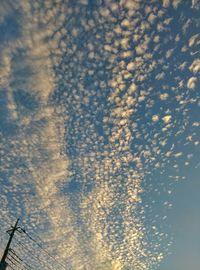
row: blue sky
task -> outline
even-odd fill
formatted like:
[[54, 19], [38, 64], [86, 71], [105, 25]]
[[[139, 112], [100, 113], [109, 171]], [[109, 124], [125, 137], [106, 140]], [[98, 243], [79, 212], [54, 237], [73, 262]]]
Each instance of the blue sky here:
[[[3, 1], [0, 10], [0, 186], [1, 242], [0, 249], [2, 253], [7, 238], [4, 232], [19, 216], [23, 225], [29, 232], [42, 238], [44, 247], [71, 270], [170, 270], [198, 269], [199, 265], [200, 240], [198, 230], [200, 223], [199, 172], [199, 132], [200, 121], [199, 112], [199, 74], [200, 68], [199, 1], [165, 0], [161, 1], [115, 0], [39, 1]], [[49, 269], [48, 258], [42, 257], [34, 243], [30, 244], [24, 236], [17, 235], [12, 247], [18, 249], [20, 257], [36, 269]], [[25, 250], [26, 245], [30, 246], [40, 259], [36, 261], [30, 256], [31, 251]]]
[[174, 205], [168, 218], [168, 222], [170, 225], [170, 230], [174, 236], [174, 240], [170, 250], [171, 254], [164, 259], [159, 269], [170, 269], [170, 267], [176, 269], [186, 269], [190, 268], [194, 269], [198, 269], [199, 261], [199, 253], [200, 249], [199, 240], [199, 225], [200, 221], [199, 208], [199, 168], [195, 170], [190, 170], [187, 174], [186, 181], [180, 184], [172, 198], [173, 204]]

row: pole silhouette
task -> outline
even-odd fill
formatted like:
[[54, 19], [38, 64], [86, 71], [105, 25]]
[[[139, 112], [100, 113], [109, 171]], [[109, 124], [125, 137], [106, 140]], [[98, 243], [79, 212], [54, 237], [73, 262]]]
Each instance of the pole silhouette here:
[[17, 224], [18, 226], [19, 219], [17, 219], [17, 220], [13, 228], [14, 229], [8, 230], [11, 232], [10, 235], [9, 239], [4, 252], [0, 263], [0, 270], [6, 270], [8, 264], [7, 264], [6, 260], [9, 250], [12, 240], [16, 230], [18, 229]]

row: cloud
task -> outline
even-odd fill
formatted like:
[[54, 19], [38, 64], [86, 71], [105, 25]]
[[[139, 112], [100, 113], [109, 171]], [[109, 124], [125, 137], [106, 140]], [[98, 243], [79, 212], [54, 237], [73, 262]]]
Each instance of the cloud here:
[[192, 64], [191, 66], [190, 64], [189, 70], [195, 74], [199, 72], [200, 68], [200, 59], [195, 59]]
[[[177, 133], [177, 140], [172, 135], [175, 130], [187, 129], [189, 113], [183, 105], [194, 102], [185, 92], [182, 75], [173, 71], [186, 68], [188, 61], [186, 54], [183, 50], [181, 60], [174, 61], [175, 57], [171, 46], [179, 41], [170, 29], [169, 23], [176, 18], [169, 17], [167, 11], [171, 1], [163, 1], [163, 7], [156, 7], [150, 3], [144, 7], [141, 2], [129, 0], [118, 3], [107, 2], [104, 6], [94, 3], [94, 8], [85, 1], [80, 1], [73, 5], [59, 1], [55, 4], [50, 1], [45, 1], [44, 5], [27, 1], [16, 2], [22, 13], [19, 24], [21, 36], [1, 49], [1, 86], [6, 92], [5, 99], [7, 115], [3, 116], [13, 128], [8, 137], [0, 132], [2, 160], [1, 171], [5, 175], [3, 183], [3, 195], [0, 200], [7, 214], [24, 213], [28, 225], [39, 228], [45, 242], [56, 255], [67, 263], [71, 269], [108, 269], [119, 270], [127, 268], [150, 269], [159, 263], [163, 258], [161, 245], [164, 235], [156, 229], [152, 235], [149, 228], [156, 220], [149, 221], [149, 225], [144, 223], [146, 211], [151, 210], [151, 202], [147, 207], [142, 205], [142, 186], [145, 186], [145, 175], [151, 173], [152, 168], [158, 168], [162, 171], [170, 161], [170, 157], [178, 158], [176, 147], [180, 138]], [[27, 108], [27, 102], [16, 97], [18, 92], [22, 98], [29, 96], [32, 103], [37, 105]], [[189, 68], [195, 75], [198, 71], [198, 60], [194, 60]], [[188, 84], [191, 88], [195, 81], [190, 78]], [[154, 124], [161, 119], [163, 123]], [[173, 137], [174, 146], [170, 146]], [[15, 206], [10, 197], [14, 197]], [[7, 10], [2, 16], [11, 12]], [[176, 101], [176, 108], [173, 112], [174, 105]], [[152, 80], [156, 76], [157, 81]], [[147, 240], [153, 237], [153, 241]]]
[[187, 87], [190, 89], [194, 89], [196, 86], [197, 78], [196, 77], [193, 77], [189, 78], [189, 79], [187, 83]]
[[170, 115], [166, 115], [162, 118], [164, 122], [165, 123], [169, 123], [171, 120], [172, 116]]
[[173, 0], [172, 4], [175, 9], [181, 4], [181, 0]]
[[160, 93], [160, 99], [163, 100], [167, 100], [169, 96], [170, 95], [166, 93], [162, 93], [161, 95]]
[[189, 47], [190, 47], [194, 46], [194, 44], [195, 46], [198, 41], [199, 34], [195, 34], [197, 35], [193, 35], [189, 40], [189, 45], [188, 43]]
[[167, 8], [167, 6], [168, 8], [170, 4], [170, 0], [163, 0], [163, 7]]
[[157, 115], [153, 115], [152, 117], [152, 121], [155, 122], [157, 122], [159, 120], [159, 116]]
[[199, 4], [197, 0], [192, 0], [192, 8], [194, 8], [198, 9], [199, 8]]

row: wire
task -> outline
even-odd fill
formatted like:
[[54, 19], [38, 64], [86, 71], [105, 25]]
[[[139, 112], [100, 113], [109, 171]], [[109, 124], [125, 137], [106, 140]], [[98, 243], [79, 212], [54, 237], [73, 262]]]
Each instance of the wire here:
[[[43, 248], [41, 244], [40, 244], [31, 236], [29, 236], [31, 235], [27, 233], [26, 230], [22, 230], [27, 236], [27, 237], [35, 243], [42, 251], [46, 253], [46, 255], [47, 255], [57, 263], [65, 270], [66, 270], [66, 266], [58, 261], [58, 260], [54, 258], [56, 257], [53, 257], [50, 253], [46, 251], [47, 250]], [[40, 239], [39, 235], [38, 238]]]
[[[12, 263], [19, 267], [16, 263], [17, 263], [21, 266], [24, 268], [22, 269], [28, 270], [31, 268], [27, 268], [27, 267], [23, 265], [12, 256], [9, 254], [10, 255], [6, 258], [11, 261], [12, 261]], [[12, 260], [12, 259], [15, 261], [14, 263]], [[11, 256], [11, 258], [8, 257]], [[21, 268], [22, 267], [20, 267], [20, 268]]]
[[10, 257], [11, 255], [11, 258], [12, 256], [14, 260], [16, 256], [16, 258], [19, 260], [28, 267], [28, 268], [33, 269], [32, 267], [19, 257], [18, 253], [17, 255], [16, 253], [13, 249], [9, 249], [9, 251], [10, 252], [15, 256], [15, 257], [14, 258], [9, 252]]
[[[18, 232], [20, 234], [22, 232], [32, 241], [48, 256], [53, 260], [54, 260], [54, 262], [61, 266], [62, 269], [66, 270], [67, 268], [67, 266], [63, 263], [62, 263], [59, 261], [54, 257], [44, 248], [43, 248], [42, 244], [38, 243], [30, 234], [25, 231], [27, 230], [25, 230], [20, 227], [17, 227], [19, 228], [15, 231]], [[33, 256], [42, 263], [41, 259], [37, 256], [35, 256], [29, 249], [29, 251], [32, 255]], [[12, 239], [14, 239], [22, 246], [26, 249], [26, 247], [18, 240], [14, 238]], [[35, 233], [33, 234], [41, 241], [39, 242], [43, 242], [41, 238]], [[6, 222], [5, 222], [8, 226], [12, 228], [12, 226]], [[25, 264], [29, 267], [30, 267], [25, 261], [24, 264]], [[17, 256], [15, 253], [14, 256], [15, 254], [17, 258]]]
[[27, 251], [26, 252], [28, 251], [28, 253], [30, 253], [33, 258], [39, 261], [41, 266], [46, 268], [47, 266], [48, 268], [48, 270], [53, 268], [49, 267], [51, 266], [45, 265], [45, 262], [43, 261], [36, 255], [28, 248], [20, 241], [15, 238], [14, 240]]
[[[9, 253], [8, 254], [13, 260], [14, 258], [14, 262], [15, 261], [20, 264], [21, 264], [21, 262]], [[22, 260], [21, 259], [21, 261], [22, 261]]]
[[9, 267], [10, 268], [13, 270], [15, 270], [8, 262], [7, 264]]
[[8, 260], [13, 264], [13, 265], [21, 270], [25, 270], [24, 269], [26, 270], [26, 268], [21, 268], [19, 265], [12, 261], [12, 258], [11, 260], [8, 256], [7, 259]]
[[10, 252], [18, 259], [21, 261], [23, 261], [16, 253], [13, 249], [10, 248], [9, 251]]

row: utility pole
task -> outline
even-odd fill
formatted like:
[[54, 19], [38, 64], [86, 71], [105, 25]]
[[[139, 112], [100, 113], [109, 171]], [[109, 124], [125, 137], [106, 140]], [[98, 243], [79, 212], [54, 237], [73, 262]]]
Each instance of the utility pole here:
[[10, 232], [10, 236], [6, 247], [1, 260], [0, 265], [0, 270], [6, 270], [7, 266], [6, 260], [9, 250], [10, 245], [11, 243], [16, 230], [18, 229], [17, 224], [18, 226], [19, 219], [17, 219], [17, 220], [14, 227], [12, 227], [14, 228], [6, 232]]

